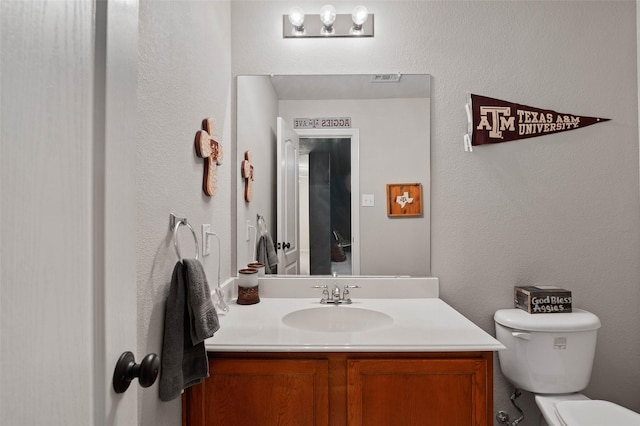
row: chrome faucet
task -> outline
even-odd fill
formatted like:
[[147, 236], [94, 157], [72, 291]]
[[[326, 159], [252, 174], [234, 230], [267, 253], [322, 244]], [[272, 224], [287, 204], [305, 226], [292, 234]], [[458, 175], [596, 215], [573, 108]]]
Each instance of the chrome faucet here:
[[341, 299], [341, 297], [340, 290], [337, 284], [335, 284], [331, 294], [333, 303], [338, 303]]
[[317, 285], [312, 288], [319, 288], [323, 289], [322, 293], [322, 297], [319, 303], [326, 304], [351, 304], [352, 302], [350, 295], [349, 289], [354, 288], [361, 288], [356, 285], [345, 285], [343, 289], [342, 294], [338, 285], [334, 283], [334, 287], [330, 293], [327, 285]]

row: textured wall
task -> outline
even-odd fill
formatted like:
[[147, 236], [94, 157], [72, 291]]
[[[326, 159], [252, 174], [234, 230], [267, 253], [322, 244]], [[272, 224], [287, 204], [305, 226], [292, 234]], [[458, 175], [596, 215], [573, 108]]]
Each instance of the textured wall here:
[[[207, 2], [183, 1], [142, 1], [140, 7], [140, 23], [138, 107], [139, 125], [138, 132], [137, 221], [138, 319], [138, 354], [161, 352], [165, 297], [173, 268], [177, 260], [169, 228], [169, 216], [171, 212], [188, 218], [200, 238], [200, 224], [210, 223], [212, 231], [220, 236], [222, 243], [221, 279], [230, 276], [231, 174], [237, 170], [230, 145], [230, 100], [229, 3], [225, 1]], [[217, 135], [225, 150], [223, 165], [217, 168], [218, 192], [211, 198], [204, 195], [202, 189], [203, 160], [195, 156], [194, 136], [206, 116], [217, 120]], [[139, 425], [180, 425], [180, 398], [168, 403], [159, 401], [157, 385], [139, 393]], [[180, 228], [180, 244], [185, 256], [193, 257], [194, 244], [187, 228]], [[214, 249], [213, 255], [204, 258], [203, 263], [211, 285], [215, 284], [217, 256]]]
[[[592, 381], [585, 393], [594, 398], [606, 398], [640, 411], [640, 370], [636, 369], [640, 350], [640, 334], [634, 331], [640, 323], [640, 213], [638, 190], [638, 130], [635, 2], [439, 2], [366, 2], [370, 11], [376, 14], [376, 36], [368, 40], [282, 40], [280, 26], [281, 18], [295, 2], [240, 2], [232, 2], [232, 30], [233, 74], [407, 72], [432, 74], [432, 274], [440, 278], [441, 297], [490, 333], [494, 331], [492, 316], [496, 309], [510, 306], [514, 284], [558, 284], [574, 291], [575, 305], [594, 311], [603, 321]], [[568, 113], [611, 118], [610, 122], [561, 134], [477, 148], [471, 155], [463, 152], [462, 135], [467, 131], [464, 107], [467, 91]], [[510, 409], [507, 397], [511, 390], [496, 368], [495, 408]], [[531, 396], [524, 397], [529, 417], [525, 424], [534, 424], [537, 417]], [[317, 10], [323, 3], [297, 1], [307, 10]], [[350, 11], [355, 2], [340, 3], [338, 12]]]

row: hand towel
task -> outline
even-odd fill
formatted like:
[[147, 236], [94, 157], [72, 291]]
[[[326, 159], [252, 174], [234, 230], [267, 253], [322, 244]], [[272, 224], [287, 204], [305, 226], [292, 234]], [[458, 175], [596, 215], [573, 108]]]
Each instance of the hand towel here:
[[256, 257], [257, 261], [265, 264], [265, 274], [276, 274], [277, 272], [278, 259], [271, 236], [267, 233], [263, 233], [258, 240]]
[[190, 331], [192, 343], [199, 343], [212, 336], [220, 327], [217, 313], [212, 302], [210, 290], [202, 264], [197, 259], [184, 259], [183, 264], [185, 268], [185, 278], [187, 297], [187, 305], [189, 310], [190, 320]]
[[[169, 401], [179, 397], [185, 388], [199, 383], [208, 376], [208, 362], [205, 347], [203, 340], [193, 342], [192, 337], [192, 325], [193, 321], [189, 312], [202, 312], [199, 307], [189, 307], [188, 289], [197, 285], [189, 281], [193, 278], [187, 272], [187, 266], [179, 261], [176, 265], [173, 272], [169, 291], [166, 302], [164, 331], [159, 388], [160, 400]], [[204, 330], [205, 334], [218, 329], [214, 326], [198, 324], [196, 335]], [[208, 318], [208, 314], [204, 314], [204, 318]], [[217, 314], [215, 317], [217, 325]]]

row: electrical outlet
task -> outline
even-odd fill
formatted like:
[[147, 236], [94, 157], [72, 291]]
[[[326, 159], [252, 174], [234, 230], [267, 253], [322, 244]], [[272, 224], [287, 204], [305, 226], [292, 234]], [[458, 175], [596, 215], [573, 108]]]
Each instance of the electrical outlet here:
[[209, 224], [203, 224], [201, 228], [202, 228], [202, 256], [208, 256], [210, 253], [210, 246], [209, 241], [208, 234], [211, 230], [211, 225]]

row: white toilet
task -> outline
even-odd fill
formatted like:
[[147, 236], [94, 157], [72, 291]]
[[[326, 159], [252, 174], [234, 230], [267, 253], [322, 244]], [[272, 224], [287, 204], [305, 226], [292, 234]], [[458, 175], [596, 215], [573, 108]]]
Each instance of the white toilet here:
[[505, 309], [495, 312], [496, 337], [507, 349], [498, 353], [501, 370], [506, 377], [516, 388], [534, 393], [536, 402], [546, 422], [551, 426], [598, 426], [613, 425], [636, 426], [640, 425], [640, 414], [607, 401], [591, 400], [580, 393], [589, 383], [596, 345], [597, 332], [601, 324], [597, 316], [589, 312], [574, 308], [572, 313], [530, 314], [520, 309]]

